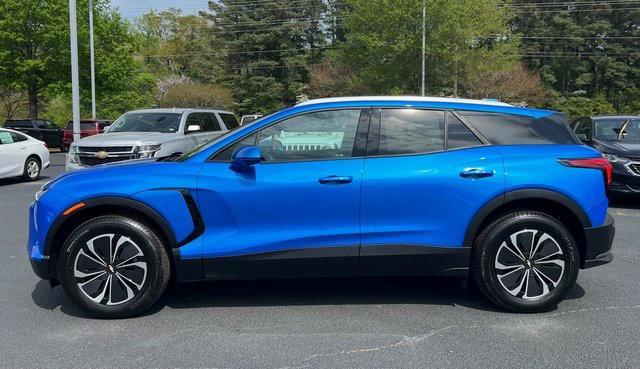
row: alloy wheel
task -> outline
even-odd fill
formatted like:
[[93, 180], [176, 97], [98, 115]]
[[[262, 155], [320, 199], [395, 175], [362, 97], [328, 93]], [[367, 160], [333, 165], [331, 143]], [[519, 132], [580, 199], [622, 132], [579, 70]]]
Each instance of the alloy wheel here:
[[35, 160], [32, 160], [27, 163], [27, 175], [31, 178], [36, 178], [39, 174], [40, 170], [39, 165]]
[[495, 262], [495, 268], [499, 284], [512, 296], [528, 300], [540, 298], [549, 294], [558, 286], [565, 272], [565, 263], [562, 249], [554, 237], [542, 231], [534, 229], [526, 229], [511, 234], [509, 238], [503, 241], [497, 251]]
[[79, 250], [74, 260], [74, 276], [77, 287], [86, 297], [96, 303], [109, 306], [122, 304], [129, 301], [139, 294], [143, 287], [147, 278], [147, 263], [144, 254], [141, 249], [131, 238], [121, 235], [111, 233], [98, 235], [87, 241]]

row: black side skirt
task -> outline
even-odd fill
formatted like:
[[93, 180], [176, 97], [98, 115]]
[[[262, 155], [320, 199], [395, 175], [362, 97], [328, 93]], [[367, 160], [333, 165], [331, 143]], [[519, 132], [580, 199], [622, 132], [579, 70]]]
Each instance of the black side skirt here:
[[212, 258], [192, 261], [180, 260], [178, 250], [174, 250], [174, 257], [179, 281], [192, 281], [201, 279], [214, 280], [249, 279], [304, 278], [361, 276], [405, 276], [412, 275], [465, 277], [468, 273], [471, 249], [463, 247], [439, 247], [416, 245], [371, 245], [365, 246], [324, 247], [320, 248], [300, 249], [236, 256]]

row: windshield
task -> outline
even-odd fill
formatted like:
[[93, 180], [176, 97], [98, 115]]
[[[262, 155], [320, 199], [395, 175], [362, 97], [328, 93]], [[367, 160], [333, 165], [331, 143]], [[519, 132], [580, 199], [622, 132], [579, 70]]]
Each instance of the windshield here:
[[157, 113], [126, 113], [115, 121], [108, 130], [108, 133], [121, 132], [150, 132], [173, 133], [178, 131], [180, 123], [181, 113]]
[[595, 121], [595, 138], [602, 140], [640, 140], [640, 118], [616, 118], [614, 119], [604, 119]]

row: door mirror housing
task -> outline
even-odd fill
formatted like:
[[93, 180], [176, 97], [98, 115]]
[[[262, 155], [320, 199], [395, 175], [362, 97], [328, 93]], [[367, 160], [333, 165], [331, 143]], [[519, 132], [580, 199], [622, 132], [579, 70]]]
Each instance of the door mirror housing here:
[[187, 128], [187, 133], [197, 132], [201, 131], [201, 127], [198, 125], [189, 125]]
[[231, 165], [231, 169], [235, 171], [245, 171], [250, 167], [261, 162], [262, 158], [261, 153], [259, 148], [255, 146], [246, 146], [240, 148], [233, 153], [232, 158]]

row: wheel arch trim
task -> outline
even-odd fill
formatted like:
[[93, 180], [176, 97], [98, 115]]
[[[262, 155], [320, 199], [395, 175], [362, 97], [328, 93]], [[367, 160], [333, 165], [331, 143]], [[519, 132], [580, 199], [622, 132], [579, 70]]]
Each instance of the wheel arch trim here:
[[484, 204], [472, 219], [467, 228], [462, 246], [468, 247], [472, 247], [476, 236], [481, 230], [480, 228], [490, 215], [501, 208], [520, 200], [545, 200], [553, 202], [567, 209], [572, 212], [581, 224], [583, 229], [593, 226], [586, 212], [573, 200], [567, 196], [557, 192], [543, 189], [522, 189], [508, 192], [496, 197]]

